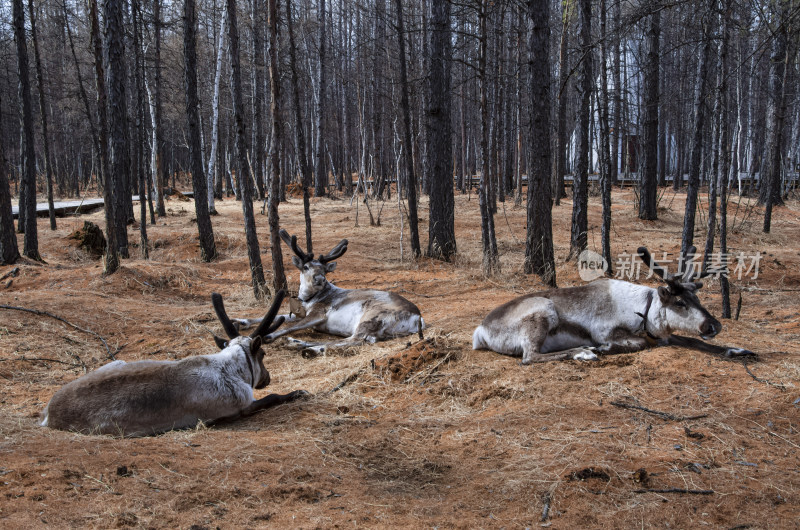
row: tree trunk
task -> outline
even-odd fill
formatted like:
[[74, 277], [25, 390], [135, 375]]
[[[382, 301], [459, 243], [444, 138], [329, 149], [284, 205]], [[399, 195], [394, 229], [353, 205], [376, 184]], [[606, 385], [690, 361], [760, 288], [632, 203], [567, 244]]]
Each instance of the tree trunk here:
[[657, 220], [658, 148], [659, 112], [659, 51], [660, 29], [660, 10], [651, 13], [647, 33], [647, 51], [644, 76], [643, 127], [643, 162], [640, 177], [639, 210], [639, 218], [645, 220]]
[[50, 227], [51, 230], [57, 230], [53, 199], [53, 177], [48, 130], [47, 113], [46, 109], [44, 80], [39, 49], [39, 42], [36, 27], [36, 20], [33, 0], [28, 0], [28, 7], [30, 18], [32, 43], [33, 42], [39, 105], [43, 142], [47, 192], [47, 196]]
[[261, 14], [263, 10], [258, 0], [251, 0], [252, 6], [251, 14], [253, 63], [252, 68], [253, 94], [252, 102], [253, 114], [253, 129], [254, 139], [252, 163], [259, 200], [263, 200], [265, 196], [263, 167], [265, 159], [264, 138], [262, 113], [264, 94], [264, 88], [262, 79], [263, 73], [262, 65], [263, 61], [262, 55], [263, 51], [260, 38], [263, 26]]
[[308, 189], [312, 184], [312, 174], [308, 162], [305, 138], [305, 128], [301, 112], [298, 74], [296, 56], [296, 52], [291, 11], [291, 0], [286, 0], [286, 22], [288, 34], [291, 78], [293, 95], [292, 108], [295, 118], [295, 136], [298, 150], [297, 157], [299, 161], [302, 183], [307, 253], [312, 253], [312, 238], [309, 194]]
[[229, 50], [231, 71], [231, 81], [236, 138], [236, 171], [240, 198], [242, 205], [253, 291], [256, 297], [260, 299], [264, 296], [265, 281], [256, 229], [252, 199], [252, 179], [249, 175], [247, 156], [247, 142], [245, 132], [243, 95], [240, 62], [239, 36], [237, 23], [236, 6], [236, 0], [226, 0], [226, 6], [228, 21]]
[[606, 273], [612, 276], [611, 235], [611, 196], [613, 176], [610, 140], [608, 83], [607, 54], [606, 8], [607, 4], [606, 0], [600, 0], [599, 12], [600, 18], [600, 89], [598, 97], [598, 104], [600, 147], [600, 176], [602, 211], [601, 240], [602, 255], [607, 266]]
[[422, 254], [419, 240], [417, 202], [417, 186], [412, 149], [411, 121], [409, 97], [409, 85], [406, 66], [405, 32], [403, 22], [402, 0], [394, 0], [396, 9], [399, 52], [401, 95], [401, 108], [403, 113], [404, 131], [403, 137], [405, 161], [409, 222], [412, 256], [416, 259]]
[[103, 273], [107, 275], [116, 272], [119, 266], [119, 253], [116, 241], [115, 208], [113, 190], [115, 179], [111, 174], [110, 156], [108, 149], [109, 141], [107, 110], [107, 92], [106, 88], [102, 41], [100, 34], [99, 18], [97, 0], [89, 0], [89, 13], [91, 21], [91, 38], [94, 55], [96, 89], [97, 93], [97, 101], [101, 166], [104, 177], [103, 188], [104, 208], [106, 227], [106, 253], [104, 257], [104, 268]]
[[580, 45], [583, 53], [581, 73], [578, 89], [581, 98], [581, 102], [578, 110], [578, 120], [576, 138], [577, 161], [573, 179], [573, 204], [570, 247], [569, 259], [576, 258], [587, 247], [588, 215], [588, 179], [590, 140], [588, 134], [590, 114], [590, 102], [591, 92], [594, 81], [592, 75], [591, 44], [591, 0], [580, 0], [579, 5], [580, 17]]
[[127, 223], [128, 217], [127, 203], [131, 200], [128, 185], [130, 181], [130, 159], [127, 151], [129, 144], [127, 132], [127, 122], [128, 118], [126, 88], [125, 29], [123, 18], [124, 0], [104, 0], [104, 64], [107, 65], [109, 117], [110, 173], [107, 185], [113, 181], [111, 188], [115, 219], [115, 241], [119, 254], [123, 259], [128, 257]]
[[[724, 0], [722, 4], [722, 12], [720, 16], [722, 20], [721, 37], [719, 52], [719, 60], [720, 82], [717, 88], [719, 103], [720, 128], [719, 137], [719, 169], [717, 174], [719, 199], [720, 233], [720, 254], [722, 258], [722, 264], [725, 265], [728, 251], [727, 246], [727, 201], [728, 179], [731, 164], [730, 151], [729, 106], [728, 88], [729, 64], [728, 57], [730, 42], [730, 20], [731, 0]], [[730, 295], [730, 289], [727, 274], [721, 274], [720, 283], [722, 298], [722, 318], [731, 318]]]
[[478, 31], [479, 45], [478, 77], [480, 84], [481, 143], [481, 154], [482, 162], [479, 203], [481, 214], [481, 228], [483, 253], [482, 266], [482, 271], [485, 276], [490, 276], [498, 273], [500, 269], [494, 224], [494, 220], [491, 208], [491, 188], [489, 144], [490, 130], [488, 101], [487, 50], [488, 39], [487, 28], [487, 5], [481, 4], [479, 8], [479, 27]]
[[552, 287], [556, 286], [552, 228], [550, 172], [551, 172], [550, 119], [550, 54], [549, 0], [531, 0], [528, 5], [532, 28], [529, 45], [531, 118], [529, 135], [530, 151], [529, 155], [527, 205], [527, 231], [524, 270], [529, 274], [533, 272], [540, 276], [543, 282]]
[[456, 243], [454, 221], [453, 163], [452, 152], [450, 78], [452, 59], [452, 53], [450, 23], [450, 4], [448, 0], [433, 0], [432, 5], [431, 32], [431, 56], [429, 62], [429, 72], [427, 121], [429, 128], [427, 136], [430, 190], [428, 255], [448, 262], [456, 252]]
[[273, 289], [274, 293], [281, 289], [285, 289], [287, 285], [282, 258], [281, 240], [279, 234], [280, 227], [278, 207], [280, 201], [281, 183], [280, 152], [283, 137], [281, 119], [279, 115], [280, 103], [280, 88], [278, 54], [278, 33], [277, 0], [267, 0], [268, 14], [269, 58], [272, 126], [271, 159], [272, 166], [269, 197], [268, 198], [268, 220], [270, 231], [271, 254], [272, 254]]
[[710, 60], [712, 43], [711, 36], [712, 31], [711, 22], [707, 19], [710, 15], [705, 12], [703, 26], [703, 48], [698, 65], [697, 80], [697, 86], [694, 105], [694, 125], [688, 172], [687, 194], [682, 234], [681, 255], [685, 256], [689, 248], [693, 245], [696, 211], [700, 182], [701, 160], [705, 123], [705, 102], [708, 89], [708, 64]]
[[319, 0], [318, 22], [319, 26], [319, 56], [318, 79], [318, 89], [316, 139], [315, 174], [315, 197], [325, 197], [328, 180], [325, 162], [325, 147], [323, 130], [325, 121], [324, 116], [327, 111], [325, 99], [327, 86], [326, 71], [326, 5], [325, 0]]
[[[208, 166], [207, 181], [207, 190], [209, 210], [210, 214], [216, 214], [214, 199], [215, 199], [215, 191], [214, 186], [215, 178], [215, 174], [219, 173], [217, 166], [219, 139], [219, 102], [222, 71], [223, 66], [222, 61], [224, 50], [224, 41], [226, 33], [226, 17], [223, 13], [220, 29], [215, 70], [214, 89], [212, 100], [212, 119], [211, 142]], [[217, 179], [221, 184], [222, 178], [217, 175]]]
[[144, 66], [140, 41], [141, 37], [140, 32], [141, 17], [140, 6], [131, 4], [131, 17], [133, 24], [133, 41], [135, 68], [134, 73], [136, 92], [136, 141], [137, 175], [139, 191], [140, 213], [140, 247], [142, 259], [148, 259], [147, 216], [145, 156], [144, 149], [145, 138], [144, 109]]
[[159, 217], [166, 217], [166, 211], [164, 201], [164, 189], [167, 179], [166, 168], [164, 164], [164, 144], [162, 126], [161, 68], [161, 6], [162, 0], [153, 0], [154, 50], [154, 78], [153, 97], [155, 101], [155, 114], [154, 118], [155, 124], [153, 134], [153, 144], [152, 148], [155, 154], [155, 163], [152, 168], [154, 192], [156, 196], [156, 209]]
[[37, 261], [42, 261], [38, 248], [38, 240], [36, 206], [36, 166], [34, 136], [34, 123], [29, 76], [27, 47], [25, 31], [24, 8], [21, 0], [13, 0], [13, 13], [14, 35], [16, 45], [19, 80], [19, 102], [21, 109], [24, 157], [24, 173], [22, 177], [23, 188], [25, 192], [25, 201], [20, 200], [19, 211], [25, 210], [23, 254], [28, 257]]
[[[0, 263], [5, 265], [15, 263], [20, 257], [18, 244], [14, 227], [10, 189], [8, 178], [8, 166], [5, 156], [6, 150], [5, 150], [3, 134], [2, 114], [0, 111]], [[0, 97], [0, 108], [4, 107]]]
[[759, 203], [765, 205], [765, 214], [763, 226], [763, 233], [770, 233], [772, 210], [775, 205], [783, 205], [783, 199], [781, 193], [781, 156], [783, 140], [783, 131], [785, 111], [785, 79], [788, 58], [787, 47], [787, 31], [785, 26], [788, 18], [788, 2], [782, 1], [778, 7], [779, 11], [776, 24], [779, 28], [773, 38], [769, 67], [769, 80], [766, 136], [764, 158], [761, 171], [761, 184], [759, 194]]
[[199, 118], [199, 104], [197, 91], [196, 52], [196, 29], [197, 21], [195, 7], [195, 0], [185, 0], [183, 21], [184, 31], [184, 74], [189, 151], [192, 175], [193, 193], [199, 237], [201, 259], [206, 262], [213, 260], [217, 254], [215, 246], [214, 236], [209, 214], [207, 197], [208, 193], [207, 184], [204, 173]]
[[570, 10], [571, 2], [562, 1], [562, 25], [559, 52], [559, 74], [557, 100], [556, 143], [555, 184], [555, 204], [560, 205], [561, 199], [567, 197], [564, 181], [564, 175], [567, 170], [566, 160], [568, 148], [567, 117], [567, 108], [569, 75], [568, 52], [569, 28], [571, 15]]

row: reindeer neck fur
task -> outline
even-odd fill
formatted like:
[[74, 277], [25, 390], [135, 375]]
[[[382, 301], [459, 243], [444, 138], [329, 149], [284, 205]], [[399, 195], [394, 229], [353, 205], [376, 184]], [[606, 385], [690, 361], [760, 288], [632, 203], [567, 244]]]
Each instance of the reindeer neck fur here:
[[214, 363], [221, 371], [238, 377], [252, 388], [255, 388], [262, 374], [260, 365], [252, 358], [253, 356], [250, 350], [251, 338], [239, 336], [233, 339], [229, 342], [227, 347], [218, 353], [204, 356]]

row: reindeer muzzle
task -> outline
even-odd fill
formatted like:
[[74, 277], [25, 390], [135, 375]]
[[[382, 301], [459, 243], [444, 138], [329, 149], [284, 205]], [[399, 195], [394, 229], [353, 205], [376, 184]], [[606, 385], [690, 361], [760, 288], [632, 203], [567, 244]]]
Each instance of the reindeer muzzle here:
[[704, 322], [700, 328], [700, 332], [701, 338], [706, 339], [712, 338], [718, 334], [722, 329], [722, 325], [717, 319], [711, 318], [704, 321]]

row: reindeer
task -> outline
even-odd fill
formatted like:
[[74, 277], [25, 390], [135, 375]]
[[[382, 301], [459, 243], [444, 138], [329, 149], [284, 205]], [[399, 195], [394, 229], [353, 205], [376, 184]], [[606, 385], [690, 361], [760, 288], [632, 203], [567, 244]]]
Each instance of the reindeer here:
[[[298, 245], [296, 236], [290, 236], [286, 230], [280, 230], [280, 238], [293, 250], [292, 263], [301, 271], [298, 299], [302, 306], [299, 319], [290, 314], [285, 317], [293, 324], [269, 335], [270, 341], [296, 331], [311, 328], [317, 331], [345, 337], [344, 341], [308, 342], [290, 338], [290, 344], [301, 349], [306, 356], [323, 354], [327, 348], [352, 346], [384, 340], [419, 332], [424, 328], [424, 322], [416, 305], [396, 293], [369, 289], [346, 289], [337, 287], [327, 280], [326, 275], [334, 271], [337, 265], [335, 261], [347, 251], [348, 241], [344, 238], [330, 252], [315, 259], [312, 254], [303, 252]], [[260, 323], [260, 319], [236, 319], [239, 324], [245, 327]]]
[[598, 355], [635, 352], [653, 345], [678, 345], [727, 356], [755, 355], [749, 350], [716, 346], [694, 338], [672, 335], [678, 331], [697, 335], [706, 340], [721, 332], [722, 326], [701, 304], [696, 293], [703, 283], [692, 280], [692, 271], [688, 269], [677, 275], [672, 275], [662, 266], [656, 263], [645, 247], [640, 247], [637, 252], [642, 261], [667, 284], [656, 289], [619, 280], [601, 279], [582, 286], [552, 290], [525, 295], [510, 301], [491, 311], [473, 333], [473, 349], [487, 349], [513, 356], [522, 356], [522, 364], [566, 359], [596, 360]]
[[212, 296], [213, 307], [230, 340], [226, 341], [215, 336], [215, 341], [223, 350], [215, 354], [195, 356], [176, 361], [140, 361], [134, 362], [114, 361], [69, 383], [56, 392], [42, 413], [41, 426], [84, 433], [115, 434], [131, 437], [151, 435], [175, 429], [195, 427], [199, 421], [208, 422], [241, 417], [287, 402], [308, 394], [301, 389], [284, 395], [271, 394], [254, 402], [253, 389], [262, 389], [270, 383], [270, 376], [263, 363], [264, 352], [261, 348], [265, 336], [274, 331], [284, 322], [282, 317], [274, 319], [286, 293], [280, 290], [260, 326], [249, 336], [241, 336], [225, 312], [221, 296], [215, 292]]

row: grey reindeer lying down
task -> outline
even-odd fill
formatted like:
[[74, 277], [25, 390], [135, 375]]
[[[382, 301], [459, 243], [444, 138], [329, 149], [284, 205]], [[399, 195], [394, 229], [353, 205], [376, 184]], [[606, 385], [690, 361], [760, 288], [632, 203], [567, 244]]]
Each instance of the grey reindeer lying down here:
[[[656, 289], [619, 280], [601, 279], [582, 286], [538, 292], [516, 298], [491, 311], [473, 333], [473, 349], [488, 349], [508, 355], [522, 357], [522, 364], [565, 359], [596, 360], [598, 355], [636, 352], [653, 345], [676, 345], [727, 356], [754, 355], [750, 350], [717, 346], [695, 338], [673, 335], [678, 331], [711, 339], [721, 331], [722, 324], [704, 308], [695, 293], [703, 284], [693, 280], [690, 269], [674, 276], [655, 261], [645, 247], [639, 247], [638, 256], [667, 284]], [[694, 255], [694, 247], [688, 253]]]
[[[346, 289], [335, 286], [327, 280], [326, 275], [336, 269], [336, 260], [347, 251], [348, 242], [345, 238], [328, 253], [315, 258], [312, 253], [306, 253], [299, 248], [296, 236], [290, 236], [287, 231], [282, 229], [279, 234], [284, 243], [293, 251], [292, 262], [300, 272], [300, 285], [298, 297], [303, 309], [304, 316], [298, 319], [286, 314], [288, 325], [268, 337], [272, 340], [293, 332], [308, 329], [339, 336], [345, 339], [322, 342], [309, 342], [288, 337], [289, 345], [303, 350], [304, 355], [313, 356], [325, 353], [328, 348], [353, 346], [396, 338], [419, 332], [426, 326], [417, 306], [396, 293], [371, 289]], [[261, 319], [234, 319], [235, 324], [246, 327], [260, 323]]]
[[263, 363], [262, 338], [275, 330], [283, 323], [283, 318], [274, 319], [286, 293], [280, 290], [260, 326], [249, 336], [240, 336], [225, 312], [221, 295], [214, 293], [212, 299], [214, 309], [230, 340], [213, 337], [222, 351], [215, 354], [194, 356], [176, 361], [114, 361], [69, 383], [56, 392], [42, 413], [41, 425], [57, 429], [95, 434], [109, 434], [130, 437], [153, 435], [174, 429], [195, 427], [199, 421], [208, 422], [245, 416], [266, 408], [288, 402], [308, 393], [301, 390], [282, 395], [272, 394], [258, 400], [253, 399], [253, 389], [262, 389], [270, 383], [270, 376]]

